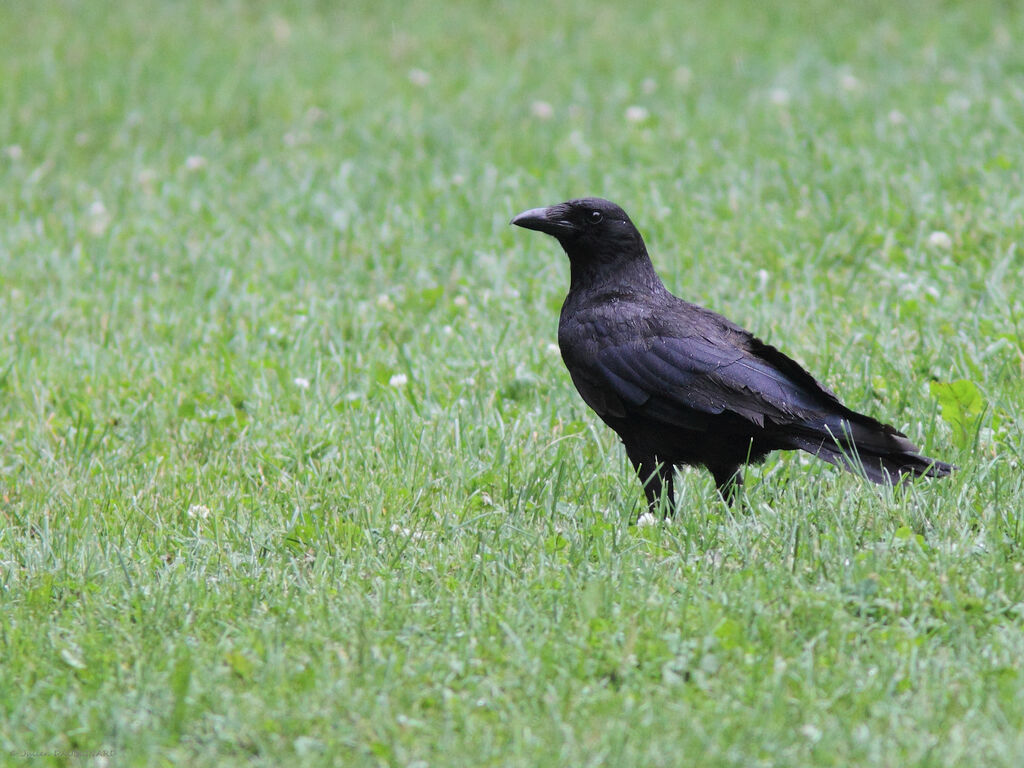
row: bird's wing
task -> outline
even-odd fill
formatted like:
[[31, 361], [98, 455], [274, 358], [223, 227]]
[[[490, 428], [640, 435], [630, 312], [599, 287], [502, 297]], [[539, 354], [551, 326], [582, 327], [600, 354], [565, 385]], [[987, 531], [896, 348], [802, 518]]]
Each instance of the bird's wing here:
[[795, 362], [768, 347], [796, 371], [787, 371], [770, 359], [761, 356], [748, 345], [723, 344], [703, 335], [695, 334], [686, 336], [657, 336], [604, 345], [596, 351], [583, 376], [591, 387], [601, 391], [605, 407], [624, 411], [620, 415], [635, 414], [680, 427], [699, 428], [705, 426], [709, 417], [729, 412], [763, 428], [766, 420], [779, 424], [806, 419], [816, 413], [821, 414], [826, 401], [838, 402]]

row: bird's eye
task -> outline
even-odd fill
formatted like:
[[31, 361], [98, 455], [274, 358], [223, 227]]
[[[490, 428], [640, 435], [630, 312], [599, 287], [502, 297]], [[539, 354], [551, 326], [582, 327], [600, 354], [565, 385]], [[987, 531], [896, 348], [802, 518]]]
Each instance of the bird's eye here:
[[592, 210], [589, 214], [589, 222], [595, 224], [601, 222], [603, 219], [603, 215], [600, 211], [596, 210]]

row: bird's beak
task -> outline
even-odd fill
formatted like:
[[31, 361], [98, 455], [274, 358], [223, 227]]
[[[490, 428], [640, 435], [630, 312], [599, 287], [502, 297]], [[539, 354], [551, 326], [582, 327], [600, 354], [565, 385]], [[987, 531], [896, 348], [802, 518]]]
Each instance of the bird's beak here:
[[527, 210], [515, 216], [510, 223], [517, 226], [538, 231], [557, 237], [562, 237], [573, 233], [575, 229], [572, 223], [561, 216], [563, 212], [558, 205]]

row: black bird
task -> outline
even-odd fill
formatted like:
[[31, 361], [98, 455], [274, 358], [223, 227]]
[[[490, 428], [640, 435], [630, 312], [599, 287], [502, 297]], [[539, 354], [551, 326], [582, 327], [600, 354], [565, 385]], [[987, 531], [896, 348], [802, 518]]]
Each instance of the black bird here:
[[639, 232], [622, 208], [601, 198], [585, 198], [521, 212], [510, 223], [555, 236], [570, 259], [571, 282], [559, 320], [558, 341], [562, 357], [583, 400], [619, 435], [644, 488], [649, 507], [654, 513], [663, 494], [674, 509], [673, 472], [678, 465], [703, 465], [711, 472], [722, 497], [731, 502], [742, 480], [741, 465], [762, 460], [770, 451], [799, 449], [881, 484], [892, 484], [914, 476], [944, 477], [955, 467], [922, 455], [914, 444], [896, 429], [848, 408], [795, 361], [722, 316], [670, 294], [656, 273]]

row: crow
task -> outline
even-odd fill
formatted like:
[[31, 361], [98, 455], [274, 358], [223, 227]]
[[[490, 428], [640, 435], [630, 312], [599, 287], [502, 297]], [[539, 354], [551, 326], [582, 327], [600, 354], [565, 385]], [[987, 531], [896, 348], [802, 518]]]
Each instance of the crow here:
[[650, 512], [656, 512], [664, 496], [666, 516], [674, 511], [674, 473], [677, 465], [704, 466], [710, 471], [722, 497], [731, 504], [742, 484], [742, 465], [760, 462], [773, 450], [802, 450], [879, 484], [894, 484], [915, 476], [944, 477], [955, 467], [926, 456], [904, 435], [891, 426], [849, 409], [797, 362], [719, 314], [679, 298], [668, 291], [654, 269], [641, 234], [621, 207], [601, 198], [585, 198], [521, 212], [510, 223], [556, 237], [570, 260], [570, 287], [560, 313], [558, 343], [566, 367], [583, 400], [617, 433], [643, 486]]

